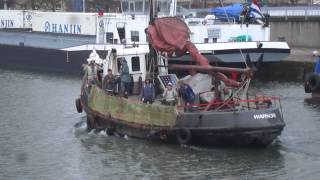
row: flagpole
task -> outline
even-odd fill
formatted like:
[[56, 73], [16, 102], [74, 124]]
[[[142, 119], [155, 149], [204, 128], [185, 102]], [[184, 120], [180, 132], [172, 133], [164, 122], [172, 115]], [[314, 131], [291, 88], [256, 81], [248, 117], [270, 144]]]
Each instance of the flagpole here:
[[83, 5], [82, 3], [83, 7], [83, 12], [85, 12], [85, 0], [83, 0]]

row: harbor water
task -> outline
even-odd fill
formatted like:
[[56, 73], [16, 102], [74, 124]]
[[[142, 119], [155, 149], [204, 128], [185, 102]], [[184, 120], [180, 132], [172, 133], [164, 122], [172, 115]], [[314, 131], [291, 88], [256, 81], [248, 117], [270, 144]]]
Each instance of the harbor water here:
[[320, 101], [310, 99], [310, 94], [305, 94], [302, 82], [255, 82], [254, 89], [263, 91], [267, 94], [272, 94], [280, 96], [286, 125], [282, 134], [273, 144], [266, 148], [212, 147], [204, 147], [184, 146], [158, 143], [126, 137], [108, 136], [102, 132], [86, 132], [85, 114], [77, 113], [73, 101], [79, 96], [81, 77], [74, 77], [17, 70], [0, 69], [0, 179], [42, 179], [94, 180], [105, 179], [319, 179], [320, 171]]

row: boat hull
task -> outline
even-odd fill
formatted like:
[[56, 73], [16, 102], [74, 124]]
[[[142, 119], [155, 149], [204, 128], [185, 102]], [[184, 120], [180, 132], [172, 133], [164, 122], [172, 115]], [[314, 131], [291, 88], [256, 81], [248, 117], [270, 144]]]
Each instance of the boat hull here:
[[[119, 123], [122, 121], [112, 118], [113, 117], [108, 118], [101, 116], [93, 112], [88, 109], [85, 109], [86, 112], [92, 127], [98, 130], [103, 130], [108, 129], [107, 132], [111, 134], [115, 133], [122, 136], [127, 136], [136, 138], [152, 140], [165, 142], [170, 143], [201, 145], [209, 146], [213, 145], [244, 146], [266, 146], [272, 143], [281, 133], [284, 127], [284, 124], [266, 128], [229, 128], [228, 130], [220, 128], [204, 128], [206, 129], [196, 127], [190, 128], [186, 127], [180, 128], [175, 127], [171, 128], [156, 128], [140, 127], [127, 124], [123, 123]], [[182, 139], [188, 141], [187, 143], [182, 143], [178, 140], [180, 129], [185, 129], [190, 130], [191, 135], [190, 140], [186, 140], [188, 137]]]
[[[13, 67], [20, 67], [55, 72], [60, 72], [78, 75], [82, 73], [82, 64], [84, 64], [92, 49], [96, 49], [99, 55], [103, 58], [107, 55], [106, 46], [93, 45], [87, 46], [85, 45], [68, 49], [43, 48], [20, 45], [10, 45], [0, 44], [0, 52], [3, 58], [0, 59], [0, 67], [8, 66]], [[243, 56], [242, 56], [239, 49], [225, 49], [223, 50], [216, 50], [208, 52], [204, 51], [202, 52], [208, 59], [212, 63], [219, 62], [220, 67], [226, 65], [230, 67], [244, 67]], [[264, 63], [270, 63], [279, 62], [290, 54], [290, 49], [272, 49], [242, 49], [243, 54], [249, 53], [251, 57], [252, 62], [256, 62], [261, 53], [264, 53]], [[169, 61], [172, 63], [187, 63], [184, 61], [192, 62], [192, 58], [188, 55], [177, 58], [173, 58]]]
[[[273, 142], [281, 133], [285, 125], [283, 118], [279, 109], [275, 108], [260, 110], [255, 110], [224, 112], [201, 112], [179, 113], [174, 121], [171, 125], [161, 126], [146, 124], [142, 124], [118, 118], [116, 114], [108, 112], [100, 112], [90, 107], [88, 98], [85, 93], [82, 93], [81, 102], [83, 108], [87, 115], [87, 125], [91, 131], [91, 129], [103, 130], [107, 129], [110, 134], [116, 133], [120, 135], [139, 138], [174, 143], [184, 144], [207, 145], [226, 145], [249, 146], [266, 146]], [[121, 102], [123, 111], [120, 116], [127, 113], [126, 111], [127, 107]], [[132, 112], [132, 118], [137, 114], [140, 112], [133, 113]], [[145, 113], [145, 116], [150, 116]], [[111, 104], [103, 106], [109, 106]]]

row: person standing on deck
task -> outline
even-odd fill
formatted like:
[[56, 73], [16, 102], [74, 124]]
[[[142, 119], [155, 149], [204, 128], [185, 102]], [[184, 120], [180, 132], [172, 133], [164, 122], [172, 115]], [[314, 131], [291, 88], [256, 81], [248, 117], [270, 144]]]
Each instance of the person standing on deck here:
[[114, 93], [114, 89], [115, 79], [112, 73], [112, 70], [110, 69], [108, 69], [108, 74], [104, 77], [103, 82], [103, 89], [107, 91], [108, 93], [112, 94]]
[[98, 69], [95, 63], [95, 61], [96, 60], [92, 59], [90, 60], [88, 65], [84, 65], [84, 69], [87, 73], [87, 80], [89, 85], [94, 84], [96, 84], [97, 77], [97, 73]]
[[192, 104], [193, 105], [195, 101], [195, 94], [191, 87], [186, 83], [183, 81], [179, 81], [178, 83], [180, 86], [179, 90], [179, 94], [184, 102], [185, 102], [185, 105], [184, 110], [188, 112], [192, 112], [193, 110]]
[[164, 104], [172, 106], [176, 104], [177, 93], [175, 89], [172, 87], [172, 83], [169, 82], [166, 89], [165, 90], [163, 94], [164, 102]]
[[314, 73], [319, 74], [320, 74], [320, 59], [318, 51], [314, 51], [313, 54], [314, 57], [315, 55], [316, 59], [316, 63], [314, 71]]
[[121, 83], [121, 90], [125, 98], [126, 97], [128, 96], [128, 92], [130, 91], [130, 84], [131, 80], [129, 72], [129, 68], [127, 64], [127, 62], [124, 58], [121, 63], [120, 75]]
[[140, 97], [142, 102], [145, 103], [147, 103], [152, 104], [155, 98], [155, 90], [154, 86], [150, 81], [150, 79], [146, 79], [145, 82], [145, 83], [141, 91]]

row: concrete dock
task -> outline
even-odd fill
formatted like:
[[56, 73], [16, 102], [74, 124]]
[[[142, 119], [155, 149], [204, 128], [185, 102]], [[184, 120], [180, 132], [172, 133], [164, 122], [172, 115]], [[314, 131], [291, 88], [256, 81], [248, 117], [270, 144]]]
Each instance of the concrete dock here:
[[313, 56], [313, 51], [316, 50], [320, 51], [319, 49], [305, 48], [299, 48], [291, 47], [291, 54], [285, 59], [279, 63], [269, 64], [263, 64], [262, 68], [259, 71], [257, 76], [260, 79], [279, 81], [299, 81], [303, 82], [304, 74], [304, 72], [312, 72], [314, 68], [314, 65], [316, 61], [316, 57]]

